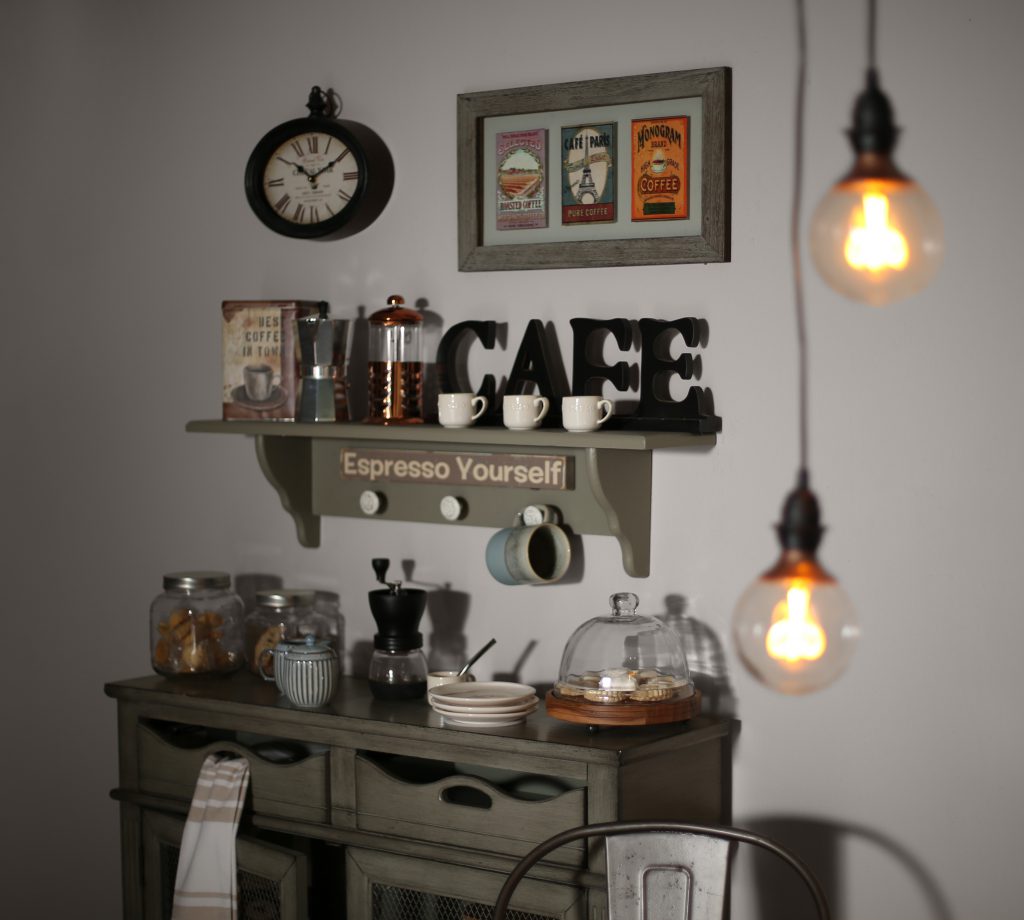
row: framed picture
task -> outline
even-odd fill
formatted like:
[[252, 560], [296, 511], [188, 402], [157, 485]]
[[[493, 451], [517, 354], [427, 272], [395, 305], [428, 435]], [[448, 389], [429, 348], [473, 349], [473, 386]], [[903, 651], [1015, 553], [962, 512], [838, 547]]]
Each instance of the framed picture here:
[[457, 96], [459, 270], [478, 271], [722, 262], [730, 259], [731, 71], [726, 67], [471, 93]]

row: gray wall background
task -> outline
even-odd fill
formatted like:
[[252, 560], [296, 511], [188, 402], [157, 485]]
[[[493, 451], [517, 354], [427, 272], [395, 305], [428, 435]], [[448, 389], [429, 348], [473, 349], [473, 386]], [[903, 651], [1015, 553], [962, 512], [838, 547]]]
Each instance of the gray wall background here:
[[[852, 668], [835, 687], [805, 700], [776, 697], [742, 672], [727, 633], [734, 600], [776, 552], [771, 528], [796, 469], [795, 354], [788, 245], [795, 40], [790, 2], [537, 2], [201, 2], [5, 0], [0, 45], [2, 225], [4, 538], [4, 915], [114, 917], [119, 901], [114, 705], [101, 691], [104, 681], [148, 672], [148, 606], [164, 572], [193, 566], [262, 573], [340, 592], [351, 646], [373, 635], [364, 593], [372, 586], [371, 555], [415, 560], [415, 579], [468, 594], [467, 647], [499, 638], [480, 674], [508, 671], [533, 639], [521, 678], [553, 680], [566, 638], [617, 590], [636, 591], [647, 614], [686, 608], [697, 668], [712, 671], [744, 724], [734, 761], [736, 822], [777, 828], [833, 868], [839, 918], [1005, 920], [1018, 917], [1022, 801], [1020, 532], [1022, 517], [1019, 345], [1024, 327], [1019, 293], [1022, 123], [1021, 6], [1007, 1], [906, 0], [881, 4], [879, 65], [903, 127], [899, 161], [929, 189], [945, 218], [948, 256], [936, 284], [912, 301], [878, 312], [834, 296], [808, 267], [813, 471], [830, 529], [822, 553], [860, 609], [864, 637]], [[712, 329], [704, 382], [713, 387], [726, 429], [711, 454], [657, 453], [651, 577], [625, 577], [612, 538], [586, 538], [583, 582], [540, 590], [503, 588], [483, 568], [487, 530], [327, 519], [321, 549], [301, 549], [245, 438], [185, 435], [186, 420], [219, 415], [219, 301], [228, 298], [327, 298], [341, 317], [379, 306], [392, 291], [427, 300], [446, 325], [472, 318], [508, 320], [510, 349], [487, 364], [503, 374], [529, 318], [553, 323], [567, 357], [571, 316], [706, 316]], [[730, 264], [462, 275], [456, 269], [455, 97], [460, 92], [722, 65], [734, 68], [733, 259]], [[380, 220], [356, 238], [321, 245], [277, 238], [254, 220], [241, 189], [248, 151], [270, 126], [298, 114], [313, 82], [339, 90], [348, 117], [373, 125], [392, 149], [398, 171], [393, 200]], [[824, 0], [809, 7], [806, 212], [849, 161], [843, 131], [864, 71], [864, 4]]]

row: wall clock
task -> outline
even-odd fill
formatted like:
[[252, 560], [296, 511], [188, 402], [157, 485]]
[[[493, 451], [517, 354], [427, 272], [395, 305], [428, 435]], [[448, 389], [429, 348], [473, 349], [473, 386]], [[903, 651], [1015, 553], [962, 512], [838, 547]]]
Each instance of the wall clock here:
[[380, 215], [390, 198], [394, 175], [392, 158], [383, 141], [365, 125], [332, 117], [332, 100], [319, 86], [313, 86], [308, 99], [309, 116], [290, 120], [271, 129], [254, 147], [245, 169], [245, 192], [250, 205], [259, 220], [276, 233], [295, 238], [325, 240], [344, 238], [366, 228]]

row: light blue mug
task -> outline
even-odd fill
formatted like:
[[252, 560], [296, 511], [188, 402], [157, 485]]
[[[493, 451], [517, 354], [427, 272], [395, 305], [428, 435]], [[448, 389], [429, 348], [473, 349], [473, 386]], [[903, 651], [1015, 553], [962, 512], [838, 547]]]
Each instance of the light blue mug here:
[[533, 584], [547, 584], [557, 581], [565, 575], [571, 560], [571, 544], [565, 531], [557, 524], [547, 521], [531, 525], [524, 524], [520, 515], [515, 526], [503, 529], [494, 534], [487, 544], [485, 557], [488, 570], [498, 582], [508, 585]]

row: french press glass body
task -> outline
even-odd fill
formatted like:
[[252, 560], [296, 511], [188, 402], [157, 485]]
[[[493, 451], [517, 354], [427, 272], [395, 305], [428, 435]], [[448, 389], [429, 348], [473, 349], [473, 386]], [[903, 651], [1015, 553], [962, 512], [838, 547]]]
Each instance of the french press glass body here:
[[400, 424], [421, 423], [423, 419], [423, 366], [421, 354], [422, 316], [417, 312], [404, 306], [404, 299], [396, 294], [388, 297], [388, 307], [369, 316], [368, 367], [368, 407], [367, 422], [379, 424]]

